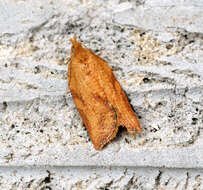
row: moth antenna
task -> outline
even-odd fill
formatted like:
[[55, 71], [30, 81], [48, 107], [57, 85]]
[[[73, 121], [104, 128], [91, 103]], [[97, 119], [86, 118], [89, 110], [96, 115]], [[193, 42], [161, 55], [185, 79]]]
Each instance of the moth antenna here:
[[70, 40], [72, 44], [72, 48], [76, 49], [81, 46], [81, 43], [77, 41], [76, 36], [72, 37], [74, 38], [70, 38]]

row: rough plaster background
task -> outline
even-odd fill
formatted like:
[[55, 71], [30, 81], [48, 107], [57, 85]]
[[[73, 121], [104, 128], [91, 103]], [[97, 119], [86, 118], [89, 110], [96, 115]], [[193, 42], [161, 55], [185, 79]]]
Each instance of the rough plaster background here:
[[[80, 0], [40, 1], [0, 0], [0, 189], [107, 189], [203, 189], [203, 64], [203, 1], [179, 0], [175, 1], [135, 0], [128, 1], [122, 0]], [[131, 135], [122, 129], [114, 140], [102, 151], [95, 151], [76, 111], [67, 84], [66, 77], [67, 65], [62, 64], [70, 59], [70, 47], [69, 38], [75, 34], [89, 48], [106, 60], [114, 69], [114, 73], [126, 92], [140, 119], [143, 130], [142, 135]]]

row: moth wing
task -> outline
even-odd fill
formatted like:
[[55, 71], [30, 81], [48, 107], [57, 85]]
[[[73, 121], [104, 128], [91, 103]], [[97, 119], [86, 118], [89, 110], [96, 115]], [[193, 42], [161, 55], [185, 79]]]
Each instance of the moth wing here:
[[[118, 128], [116, 124], [117, 120], [117, 117], [116, 112], [112, 105], [107, 101], [98, 96], [90, 95], [89, 93], [88, 99], [82, 99], [73, 93], [73, 98], [77, 109], [81, 117], [90, 137], [95, 149], [97, 150], [101, 150], [105, 144], [106, 144], [112, 139], [115, 137], [118, 130]], [[90, 100], [92, 102], [89, 104]]]
[[71, 67], [70, 69], [71, 65], [71, 63], [70, 61], [67, 74], [68, 84], [70, 87], [71, 75]]
[[128, 132], [133, 133], [137, 130], [139, 132], [143, 131], [142, 130], [138, 120], [129, 102], [127, 97], [120, 84], [115, 77], [112, 71], [112, 70], [106, 62], [102, 59], [96, 55], [95, 56], [92, 52], [93, 56], [97, 57], [97, 64], [100, 63], [100, 69], [99, 71], [101, 76], [103, 76], [101, 81], [100, 79], [100, 85], [103, 86], [104, 91], [107, 97], [109, 102], [114, 106], [117, 112], [117, 126], [121, 125], [126, 127], [128, 131]]
[[82, 48], [81, 44], [77, 42], [75, 38], [71, 41], [73, 45], [72, 47], [71, 60], [69, 65], [68, 74], [68, 82], [69, 86], [74, 102], [79, 113], [87, 130], [95, 149], [101, 150], [105, 144], [107, 144], [110, 140], [114, 138], [118, 130], [117, 121], [117, 114], [115, 109], [106, 96], [104, 92], [103, 86], [99, 82], [99, 78], [102, 78], [102, 73], [98, 69], [98, 64], [96, 67], [97, 62], [89, 50]]

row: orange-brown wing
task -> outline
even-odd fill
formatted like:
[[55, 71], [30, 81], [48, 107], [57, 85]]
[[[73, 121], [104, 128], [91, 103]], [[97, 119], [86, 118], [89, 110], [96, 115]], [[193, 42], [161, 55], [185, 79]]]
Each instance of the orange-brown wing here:
[[103, 87], [103, 92], [108, 100], [115, 109], [117, 114], [117, 126], [121, 125], [126, 127], [128, 131], [128, 132], [133, 133], [136, 131], [142, 132], [139, 122], [130, 104], [126, 95], [121, 86], [115, 77], [112, 71], [112, 70], [106, 62], [102, 59], [93, 53], [91, 51], [90, 55], [91, 55], [89, 59], [93, 62], [94, 66], [91, 67], [96, 68], [98, 69], [94, 69], [97, 73], [97, 80], [99, 84]]
[[86, 58], [82, 55], [88, 55], [88, 52], [83, 52], [87, 50], [82, 49], [75, 49], [75, 54], [71, 57], [71, 61], [69, 65], [68, 74], [68, 82], [69, 86], [74, 102], [79, 113], [87, 130], [95, 149], [101, 150], [105, 144], [107, 144], [110, 140], [114, 138], [118, 130], [117, 124], [117, 118], [116, 111], [107, 99], [103, 91], [103, 87], [100, 86], [91, 67], [87, 67], [87, 65], [85, 62]]
[[114, 138], [117, 132], [118, 128], [116, 125], [117, 119], [116, 112], [112, 105], [106, 100], [99, 96], [91, 92], [90, 94], [87, 89], [84, 93], [79, 90], [74, 88], [74, 80], [71, 80], [70, 88], [73, 99], [77, 109], [81, 117], [90, 137], [95, 149], [100, 150], [102, 149], [104, 145], [108, 143], [112, 138]]
[[[116, 126], [117, 116], [116, 118], [116, 113], [114, 109], [109, 103], [102, 99], [98, 97], [90, 96], [91, 100], [91, 104], [88, 106], [85, 105], [81, 106], [81, 102], [77, 98], [73, 98], [76, 105], [78, 111], [84, 123], [95, 149], [97, 150], [101, 150], [105, 144], [107, 144], [110, 140], [114, 138], [118, 130], [118, 127]], [[87, 102], [84, 100], [85, 103], [89, 103]]]
[[100, 58], [89, 50], [82, 47], [81, 43], [78, 43], [75, 38], [71, 40], [72, 44], [71, 55], [71, 62], [69, 66], [68, 77], [69, 83], [69, 87], [73, 97], [77, 109], [80, 114], [87, 129], [91, 139], [94, 145], [95, 149], [100, 150], [107, 143], [114, 138], [118, 130], [118, 125], [123, 125], [127, 128], [130, 133], [134, 133], [136, 129], [141, 132], [141, 128], [138, 121], [136, 116], [131, 107], [125, 94], [120, 85], [114, 76], [112, 70], [104, 60]]

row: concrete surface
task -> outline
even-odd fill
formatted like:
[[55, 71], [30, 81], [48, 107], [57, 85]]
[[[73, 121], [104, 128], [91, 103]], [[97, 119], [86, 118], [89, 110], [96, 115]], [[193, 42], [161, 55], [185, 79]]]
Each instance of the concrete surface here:
[[[134, 1], [116, 0], [80, 0], [40, 1], [0, 0], [0, 189], [146, 189], [203, 189], [203, 63], [203, 1], [172, 1], [138, 0]], [[127, 94], [140, 120], [143, 130], [141, 135], [130, 135], [123, 128], [114, 140], [101, 151], [94, 150], [87, 133], [77, 113], [68, 88], [66, 78], [68, 66], [63, 63], [69, 61], [71, 44], [68, 39], [74, 35], [77, 36], [85, 45], [103, 58], [114, 68], [114, 72]]]

